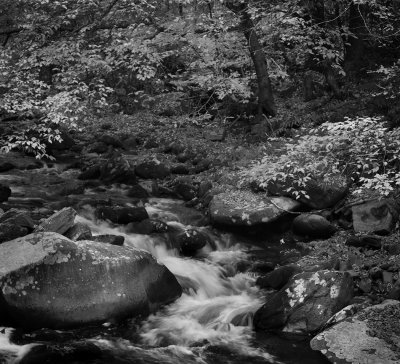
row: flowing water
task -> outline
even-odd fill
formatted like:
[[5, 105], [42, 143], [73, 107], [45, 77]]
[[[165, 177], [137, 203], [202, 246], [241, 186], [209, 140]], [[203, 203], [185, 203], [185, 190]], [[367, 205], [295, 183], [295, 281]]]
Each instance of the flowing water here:
[[[133, 319], [120, 323], [111, 322], [96, 326], [64, 331], [43, 329], [30, 332], [5, 328], [0, 333], [0, 363], [138, 363], [142, 364], [163, 363], [235, 364], [246, 363], [325, 363], [321, 357], [307, 349], [307, 340], [299, 341], [256, 336], [252, 327], [253, 315], [265, 300], [264, 293], [255, 286], [256, 275], [242, 268], [244, 262], [248, 261], [250, 249], [248, 244], [238, 242], [232, 234], [216, 232], [202, 227], [212, 238], [216, 246], [203, 248], [195, 258], [183, 258], [175, 249], [169, 249], [166, 241], [161, 237], [126, 233], [123, 226], [114, 226], [94, 220], [92, 209], [88, 208], [77, 217], [78, 221], [88, 224], [94, 234], [113, 234], [125, 236], [125, 244], [149, 251], [177, 277], [185, 292], [179, 299], [144, 320]], [[195, 211], [185, 208], [181, 202], [167, 199], [153, 199], [145, 206], [150, 216], [173, 224], [188, 226], [190, 222], [197, 223], [199, 216]]]

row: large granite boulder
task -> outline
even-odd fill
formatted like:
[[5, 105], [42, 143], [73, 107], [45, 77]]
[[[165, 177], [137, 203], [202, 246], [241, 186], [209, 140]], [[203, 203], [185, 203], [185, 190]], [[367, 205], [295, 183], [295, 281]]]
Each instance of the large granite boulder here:
[[387, 199], [380, 200], [375, 200], [352, 206], [353, 227], [356, 232], [373, 232], [381, 234], [389, 234], [394, 228], [398, 220], [399, 214], [397, 205], [393, 200]]
[[333, 363], [344, 364], [353, 364], [366, 363], [393, 364], [400, 363], [400, 328], [399, 324], [400, 312], [400, 301], [394, 300], [387, 300], [380, 304], [365, 308], [351, 317], [346, 317], [345, 311], [347, 308], [338, 313], [337, 316], [343, 311], [343, 321], [337, 320], [336, 324], [320, 333], [311, 340], [311, 348], [320, 351]]
[[284, 331], [306, 333], [315, 332], [324, 326], [330, 317], [347, 305], [348, 305], [353, 296], [353, 281], [349, 273], [336, 271], [323, 270], [316, 272], [306, 272], [295, 275], [289, 281], [283, 288], [269, 299], [256, 313], [254, 319], [254, 324], [257, 330], [264, 330], [282, 328]]
[[0, 319], [6, 318], [19, 326], [60, 328], [96, 322], [101, 322], [109, 319], [148, 314], [155, 311], [162, 305], [174, 301], [181, 293], [181, 288], [173, 274], [148, 253], [134, 248], [117, 246], [89, 241], [80, 241], [74, 242], [55, 232], [36, 233], [1, 244], [0, 249]]
[[271, 222], [283, 216], [289, 211], [294, 211], [300, 207], [300, 203], [288, 197], [266, 197], [262, 195], [252, 193], [248, 191], [242, 191], [239, 190], [231, 192], [225, 192], [214, 196], [209, 207], [211, 222], [220, 225], [243, 226], [251, 226]]

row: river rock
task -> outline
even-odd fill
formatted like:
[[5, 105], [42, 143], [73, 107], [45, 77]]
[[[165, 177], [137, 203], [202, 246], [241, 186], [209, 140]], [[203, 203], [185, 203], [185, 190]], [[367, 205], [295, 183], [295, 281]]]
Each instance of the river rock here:
[[400, 301], [394, 300], [387, 300], [380, 304], [365, 308], [353, 316], [349, 317], [320, 333], [312, 339], [310, 344], [312, 349], [321, 351], [332, 363], [349, 363], [354, 364], [363, 363], [395, 364], [400, 362], [400, 330], [398, 322], [400, 315]]
[[15, 168], [15, 165], [7, 161], [2, 161], [4, 162], [0, 162], [0, 173], [2, 172], [6, 172]]
[[[329, 208], [335, 205], [346, 196], [349, 190], [348, 183], [345, 177], [339, 175], [335, 176], [329, 176], [322, 178], [317, 178], [319, 179], [312, 178], [306, 182], [306, 185], [301, 188], [308, 197], [301, 195], [299, 201], [313, 209], [319, 210]], [[291, 192], [286, 191], [294, 184], [293, 180], [288, 179], [287, 181], [282, 182], [271, 180], [267, 183], [267, 189], [270, 195], [286, 196], [290, 197], [292, 196]]]
[[149, 218], [147, 211], [144, 207], [131, 207], [109, 206], [103, 206], [95, 209], [95, 215], [98, 219], [107, 220], [111, 221], [112, 223], [119, 224], [128, 224], [132, 222], [137, 222]]
[[67, 231], [74, 225], [74, 221], [77, 213], [72, 207], [66, 207], [61, 210], [55, 213], [43, 221], [35, 228], [35, 232], [55, 232], [60, 234], [64, 234]]
[[172, 242], [172, 245], [180, 251], [184, 255], [190, 256], [194, 254], [208, 244], [212, 247], [212, 241], [210, 237], [205, 233], [199, 230], [195, 229], [186, 229], [184, 230], [175, 231], [170, 233], [170, 237]]
[[186, 175], [190, 174], [190, 170], [187, 165], [183, 164], [178, 164], [172, 167], [171, 168], [171, 173], [181, 175]]
[[353, 227], [356, 232], [373, 232], [381, 234], [389, 234], [395, 226], [398, 219], [398, 212], [396, 209], [395, 203], [391, 200], [387, 199], [375, 200], [352, 206]]
[[35, 226], [35, 223], [28, 212], [12, 208], [0, 216], [0, 223], [6, 223], [27, 228], [29, 232], [32, 232]]
[[278, 292], [271, 297], [256, 313], [254, 319], [254, 324], [257, 330], [264, 330], [281, 328], [285, 331], [290, 332], [308, 333], [318, 331], [326, 323], [329, 318], [344, 307], [349, 304], [353, 296], [353, 281], [349, 273], [345, 272], [323, 270], [314, 273], [310, 272], [301, 273], [292, 277], [286, 285]]
[[69, 239], [74, 241], [83, 240], [91, 240], [92, 236], [92, 233], [88, 225], [79, 222], [77, 223], [76, 223], [63, 234], [63, 235]]
[[107, 152], [109, 147], [108, 146], [108, 145], [103, 142], [95, 142], [88, 147], [88, 152], [91, 153], [95, 153], [102, 154]]
[[276, 220], [284, 215], [289, 211], [297, 210], [300, 206], [300, 203], [288, 197], [267, 197], [259, 195], [246, 191], [237, 191], [231, 192], [226, 192], [214, 196], [210, 204], [209, 209], [211, 221], [215, 224], [237, 226], [251, 226], [259, 224], [268, 223]]
[[1, 243], [12, 240], [19, 237], [29, 234], [29, 232], [28, 228], [21, 226], [16, 225], [5, 222], [6, 223], [0, 223], [0, 243]]
[[125, 156], [118, 153], [114, 153], [110, 158], [101, 165], [100, 170], [100, 180], [106, 183], [121, 183], [129, 185], [136, 185], [136, 180], [135, 171], [133, 163]]
[[294, 233], [300, 235], [304, 236], [308, 236], [312, 238], [328, 238], [333, 235], [336, 229], [327, 219], [322, 216], [315, 214], [303, 214], [296, 217], [293, 221], [293, 229]]
[[100, 178], [101, 170], [101, 166], [96, 164], [97, 165], [95, 165], [88, 167], [79, 174], [78, 179], [83, 180], [87, 180], [98, 179]]
[[189, 201], [193, 199], [197, 196], [197, 189], [196, 187], [192, 185], [187, 183], [180, 182], [175, 185], [174, 189], [178, 196], [185, 200], [185, 201]]
[[203, 197], [209, 192], [212, 188], [213, 187], [212, 182], [208, 181], [204, 181], [200, 183], [198, 190], [198, 197], [202, 198]]
[[346, 241], [346, 245], [350, 246], [366, 248], [375, 249], [377, 250], [382, 248], [382, 237], [374, 235], [367, 235], [357, 236], [353, 235], [355, 236], [349, 236]]
[[149, 197], [149, 194], [147, 190], [141, 186], [139, 185], [134, 185], [128, 190], [127, 195], [128, 197], [140, 199], [145, 199]]
[[278, 290], [287, 284], [290, 278], [296, 274], [300, 273], [301, 271], [300, 267], [294, 264], [282, 266], [268, 273], [264, 276], [257, 279], [256, 284], [262, 288], [270, 288]]
[[112, 146], [116, 148], [123, 148], [123, 143], [116, 137], [112, 135], [106, 134], [102, 134], [104, 135], [100, 136], [99, 141], [104, 143], [104, 144]]
[[[28, 170], [35, 169], [43, 167], [43, 163], [35, 158], [34, 157], [30, 157], [20, 152], [12, 152], [14, 151], [6, 153], [0, 153], [0, 166], [3, 166], [4, 171], [11, 169], [10, 166], [13, 166], [13, 168], [23, 170]], [[4, 168], [4, 164], [6, 167], [8, 168]]]
[[121, 246], [124, 244], [125, 238], [124, 236], [118, 235], [107, 234], [104, 234], [100, 235], [94, 236], [89, 240], [113, 245]]
[[170, 175], [170, 169], [164, 164], [158, 161], [147, 161], [137, 164], [136, 167], [135, 171], [137, 175], [138, 176], [144, 179], [163, 179]]
[[85, 189], [85, 183], [81, 181], [71, 180], [63, 183], [54, 187], [54, 195], [65, 196], [73, 195], [78, 194], [83, 194]]
[[169, 230], [169, 226], [164, 222], [159, 220], [153, 219], [146, 219], [140, 222], [136, 222], [129, 223], [126, 227], [126, 232], [131, 233], [142, 234], [149, 235], [153, 233], [164, 233], [168, 231]]
[[181, 288], [172, 273], [164, 266], [160, 264], [147, 252], [129, 247], [123, 247], [89, 241], [74, 242], [56, 233], [45, 232], [32, 234], [0, 245], [0, 272], [1, 306], [0, 315], [9, 319], [16, 325], [34, 327], [63, 328], [130, 316], [145, 315], [155, 311], [162, 305], [174, 301], [181, 293]]
[[0, 184], [0, 202], [4, 202], [7, 201], [11, 194], [11, 190], [10, 187], [6, 186], [7, 185]]

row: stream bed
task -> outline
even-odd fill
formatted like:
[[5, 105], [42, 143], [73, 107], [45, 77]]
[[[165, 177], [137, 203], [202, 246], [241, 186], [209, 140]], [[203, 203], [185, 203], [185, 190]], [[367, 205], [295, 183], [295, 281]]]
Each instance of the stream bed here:
[[[56, 330], [44, 329], [29, 331], [16, 328], [0, 328], [0, 363], [129, 363], [142, 364], [169, 363], [230, 364], [253, 363], [318, 364], [327, 363], [320, 353], [312, 351], [309, 347], [310, 338], [297, 335], [257, 333], [253, 330], [253, 315], [263, 303], [267, 293], [255, 285], [257, 275], [248, 269], [255, 247], [262, 241], [262, 249], [276, 253], [280, 250], [279, 243], [268, 244], [261, 237], [247, 238], [228, 232], [219, 231], [209, 227], [200, 227], [214, 242], [214, 247], [206, 246], [193, 257], [182, 257], [160, 237], [127, 233], [124, 226], [116, 226], [95, 219], [93, 209], [87, 207], [80, 211], [75, 221], [87, 224], [95, 235], [102, 234], [124, 235], [126, 244], [150, 252], [176, 276], [183, 289], [182, 297], [149, 317], [130, 319], [120, 322], [112, 322], [70, 330]], [[183, 201], [151, 198], [145, 205], [149, 216], [180, 227], [189, 228], [191, 224], [198, 225], [199, 212], [185, 207]], [[106, 192], [124, 200], [124, 191], [114, 188]], [[87, 191], [79, 198], [88, 197], [95, 192]], [[15, 194], [18, 200], [18, 187]]]

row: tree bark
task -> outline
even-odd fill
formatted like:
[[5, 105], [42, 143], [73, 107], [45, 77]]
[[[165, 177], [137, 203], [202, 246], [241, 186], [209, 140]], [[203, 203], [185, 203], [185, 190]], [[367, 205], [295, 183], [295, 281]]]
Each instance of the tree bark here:
[[272, 117], [276, 115], [277, 111], [273, 95], [271, 83], [269, 76], [267, 63], [264, 52], [255, 29], [254, 23], [248, 11], [248, 3], [230, 1], [226, 1], [225, 4], [228, 9], [232, 11], [240, 17], [240, 23], [249, 47], [250, 55], [254, 65], [257, 78], [258, 88], [258, 115], [260, 118], [263, 114], [268, 117]]

